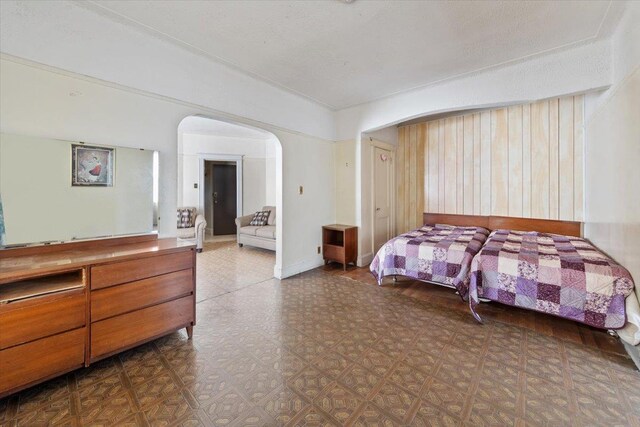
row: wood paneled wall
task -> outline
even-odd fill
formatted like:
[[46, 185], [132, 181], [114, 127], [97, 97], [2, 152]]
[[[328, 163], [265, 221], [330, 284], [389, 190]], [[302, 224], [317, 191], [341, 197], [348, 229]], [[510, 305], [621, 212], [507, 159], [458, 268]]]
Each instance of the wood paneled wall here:
[[583, 221], [583, 204], [584, 98], [579, 95], [449, 117], [424, 123], [399, 127], [396, 170], [397, 197], [396, 232], [401, 233], [421, 225], [423, 212], [477, 215], [495, 215], [517, 217]]

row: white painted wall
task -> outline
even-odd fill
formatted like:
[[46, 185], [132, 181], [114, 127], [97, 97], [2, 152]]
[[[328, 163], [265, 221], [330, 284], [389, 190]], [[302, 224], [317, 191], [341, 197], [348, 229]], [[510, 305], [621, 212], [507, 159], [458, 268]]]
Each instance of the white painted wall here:
[[263, 140], [198, 134], [182, 133], [182, 142], [178, 149], [178, 161], [182, 166], [182, 185], [178, 187], [178, 200], [180, 206], [194, 206], [199, 208], [202, 214], [204, 207], [199, 205], [199, 189], [194, 187], [194, 183], [199, 183], [199, 161], [200, 155], [243, 155], [243, 214], [245, 215], [256, 212], [266, 205], [275, 205], [276, 185], [276, 172], [275, 167], [276, 141], [268, 139]]
[[[158, 150], [160, 171], [159, 188], [159, 234], [166, 236], [175, 235], [176, 179], [176, 129], [182, 118], [193, 113], [194, 108], [138, 94], [31, 66], [25, 65], [2, 59], [0, 63], [0, 110], [2, 114], [0, 128], [1, 132], [48, 138], [82, 141], [100, 145], [110, 145]], [[82, 96], [69, 96], [80, 92]]]
[[356, 140], [336, 141], [334, 149], [336, 173], [336, 222], [340, 224], [354, 225], [357, 223], [356, 200]]
[[[293, 223], [285, 226], [298, 240], [283, 255], [283, 270], [292, 271], [320, 261], [311, 242], [319, 241], [319, 225], [337, 219], [334, 148], [325, 146], [327, 140], [355, 140], [355, 221], [360, 227], [360, 253], [368, 253], [372, 245], [370, 230], [371, 207], [366, 195], [371, 194], [368, 146], [361, 143], [361, 132], [377, 130], [405, 120], [434, 113], [515, 103], [607, 88], [612, 82], [612, 41], [605, 40], [536, 57], [403, 93], [335, 113], [306, 99], [252, 78], [225, 66], [86, 9], [78, 2], [27, 2], [7, 1], [0, 3], [0, 50], [2, 54], [2, 130], [68, 139], [82, 139], [110, 145], [114, 139], [122, 145], [160, 150], [161, 178], [160, 218], [172, 217], [177, 198], [175, 183], [179, 181], [176, 165], [176, 127], [183, 117], [196, 113], [243, 122], [272, 131], [281, 141], [284, 166], [282, 200], [294, 206], [290, 213]], [[21, 58], [59, 68], [44, 70], [17, 64]], [[302, 196], [297, 196], [297, 188], [304, 180], [317, 193], [311, 202], [308, 191]], [[172, 235], [174, 225], [161, 219], [160, 231]], [[70, 91], [83, 92], [81, 97], [68, 97]], [[311, 221], [318, 230], [307, 227]], [[75, 73], [68, 77], [63, 69]]]
[[[282, 143], [284, 169], [282, 173], [284, 209], [277, 212], [279, 224], [283, 224], [286, 238], [285, 247], [289, 263], [283, 265], [282, 276], [287, 277], [323, 264], [322, 255], [317, 253], [317, 247], [321, 245], [322, 238], [321, 225], [335, 223], [335, 178], [334, 143], [300, 135], [295, 135], [295, 142], [291, 142], [279, 131], [273, 131]], [[303, 185], [303, 195], [298, 194], [298, 187]], [[277, 235], [278, 244], [283, 238]], [[316, 242], [315, 246], [311, 246], [311, 242]]]
[[21, 1], [1, 1], [0, 6], [0, 52], [84, 75], [192, 103], [224, 115], [234, 115], [326, 139], [334, 139], [334, 117], [332, 111], [308, 99], [253, 78], [227, 66], [109, 18], [82, 6], [82, 2], [64, 1], [25, 2]]
[[[266, 171], [266, 159], [262, 158], [243, 158], [243, 215], [251, 214], [262, 209], [262, 207], [268, 204], [266, 198], [266, 187], [265, 182], [267, 178]], [[275, 190], [275, 169], [272, 180]], [[275, 205], [275, 200], [272, 204]]]
[[[629, 3], [627, 11], [612, 39], [613, 83], [610, 89], [586, 98], [585, 137], [585, 234], [592, 242], [630, 270], [636, 284], [636, 294], [640, 300], [640, 192], [637, 187], [640, 182], [640, 97], [640, 21], [640, 3]], [[640, 330], [623, 330], [620, 335], [634, 344], [640, 343]]]
[[264, 205], [275, 206], [276, 202], [276, 157], [267, 157], [265, 160], [265, 174], [266, 178], [264, 183], [265, 191], [265, 201]]
[[471, 108], [481, 108], [509, 104], [515, 104], [570, 94], [590, 91], [610, 86], [611, 78], [611, 45], [609, 39], [598, 42], [533, 58], [513, 64], [484, 71], [460, 78], [406, 92], [379, 100], [338, 111], [336, 118], [337, 122], [336, 139], [350, 139], [359, 136], [360, 132], [376, 130], [411, 119], [441, 112], [454, 111]]
[[72, 175], [71, 165], [72, 147], [73, 142], [2, 133], [0, 137], [0, 192], [2, 196], [6, 235], [5, 244], [19, 244], [58, 240], [67, 241], [77, 239], [127, 234], [148, 233], [153, 231], [153, 151], [116, 147], [114, 155], [114, 181], [112, 187], [80, 187], [71, 185]]
[[479, 72], [468, 76], [417, 89], [336, 112], [336, 133], [338, 140], [356, 139], [356, 200], [357, 224], [360, 228], [359, 237], [359, 265], [364, 265], [371, 261], [373, 248], [371, 221], [372, 216], [371, 193], [370, 147], [366, 133], [370, 133], [410, 119], [443, 112], [521, 103], [569, 94], [593, 91], [608, 87], [611, 82], [611, 44], [609, 39], [529, 59], [520, 62]]
[[266, 144], [266, 153], [265, 151], [266, 162], [265, 166], [267, 179], [265, 182], [265, 193], [266, 205], [275, 206], [276, 202], [276, 187], [277, 189], [276, 181], [271, 181], [277, 177], [276, 164], [277, 141], [273, 141], [273, 143]]
[[[183, 118], [195, 114], [219, 118], [216, 111], [177, 100], [169, 99], [111, 84], [22, 61], [18, 62], [3, 57], [0, 61], [0, 109], [2, 113], [0, 132], [70, 140], [82, 140], [90, 143], [159, 150], [160, 177], [159, 184], [159, 231], [162, 237], [176, 234], [175, 209], [177, 205], [177, 128]], [[282, 162], [282, 174], [276, 178], [276, 185], [283, 189], [280, 195], [276, 194], [277, 204], [282, 203], [278, 240], [279, 250], [276, 259], [277, 274], [287, 276], [322, 264], [322, 257], [316, 253], [316, 247], [321, 244], [321, 225], [335, 222], [335, 174], [333, 144], [328, 141], [262, 124], [239, 117], [233, 117], [236, 122], [262, 128], [273, 133], [282, 145], [276, 146], [276, 164]], [[298, 185], [305, 185], [304, 195], [298, 195]], [[81, 96], [69, 96], [79, 92]]]
[[398, 145], [398, 129], [396, 125], [393, 125], [374, 131], [365, 132], [363, 136], [365, 137], [369, 137], [382, 142], [393, 145]]

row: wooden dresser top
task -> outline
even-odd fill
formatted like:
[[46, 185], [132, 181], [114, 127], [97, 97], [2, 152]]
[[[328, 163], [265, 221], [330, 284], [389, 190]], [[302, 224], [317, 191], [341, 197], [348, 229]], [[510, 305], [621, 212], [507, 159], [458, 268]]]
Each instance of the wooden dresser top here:
[[30, 254], [28, 249], [21, 249], [13, 255], [12, 250], [0, 251], [0, 285], [18, 280], [81, 268], [85, 266], [157, 255], [158, 252], [169, 253], [195, 249], [195, 244], [173, 238], [165, 238], [161, 239], [148, 239], [141, 241], [127, 241], [122, 244], [101, 244], [97, 241], [91, 245], [79, 245], [69, 244], [68, 248], [58, 244], [60, 250], [53, 251], [49, 248], [40, 252], [36, 246]]

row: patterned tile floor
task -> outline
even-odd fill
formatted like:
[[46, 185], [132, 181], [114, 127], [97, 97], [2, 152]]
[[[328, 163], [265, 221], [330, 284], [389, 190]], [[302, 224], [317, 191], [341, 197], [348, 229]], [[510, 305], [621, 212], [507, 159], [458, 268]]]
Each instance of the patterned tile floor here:
[[476, 324], [468, 313], [403, 295], [402, 288], [380, 288], [348, 277], [361, 275], [363, 270], [352, 270], [347, 276], [320, 268], [281, 282], [270, 278], [274, 253], [226, 244], [208, 245], [198, 259], [198, 321], [192, 342], [187, 340], [184, 330], [0, 401], [0, 425], [66, 425], [305, 426], [338, 425], [368, 426], [423, 425], [640, 425], [640, 375], [627, 357], [488, 318], [483, 326]]

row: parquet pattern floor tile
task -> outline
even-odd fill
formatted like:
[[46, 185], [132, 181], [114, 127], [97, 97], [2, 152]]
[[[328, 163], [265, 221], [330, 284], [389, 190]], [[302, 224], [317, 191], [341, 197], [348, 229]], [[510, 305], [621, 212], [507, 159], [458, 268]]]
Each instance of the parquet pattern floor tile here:
[[476, 324], [464, 309], [465, 303], [435, 298], [428, 301], [406, 294], [406, 285], [377, 287], [360, 268], [343, 273], [324, 267], [281, 281], [271, 279], [274, 253], [247, 247], [240, 249], [232, 242], [208, 242], [198, 258], [198, 323], [191, 341], [180, 331], [4, 399], [0, 401], [0, 426], [36, 425], [267, 426], [353, 426], [608, 425], [640, 426], [640, 374], [624, 353], [604, 350], [593, 343], [606, 341], [603, 337], [585, 344], [486, 315], [484, 325]]

